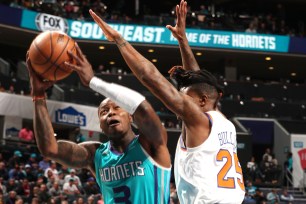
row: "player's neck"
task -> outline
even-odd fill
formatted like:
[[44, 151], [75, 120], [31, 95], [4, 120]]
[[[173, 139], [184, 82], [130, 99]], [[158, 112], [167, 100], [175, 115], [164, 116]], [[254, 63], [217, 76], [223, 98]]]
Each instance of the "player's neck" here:
[[126, 151], [129, 145], [134, 139], [136, 137], [134, 133], [134, 132], [130, 131], [132, 132], [130, 132], [123, 137], [119, 139], [115, 140], [110, 140], [111, 148], [111, 150], [115, 151], [119, 153], [122, 153]]

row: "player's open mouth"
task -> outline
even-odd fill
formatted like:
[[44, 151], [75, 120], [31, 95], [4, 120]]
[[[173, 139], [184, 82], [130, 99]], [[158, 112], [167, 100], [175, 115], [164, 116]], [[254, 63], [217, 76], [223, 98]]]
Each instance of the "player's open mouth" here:
[[113, 119], [113, 120], [108, 121], [108, 125], [111, 127], [118, 125], [120, 122], [117, 120]]

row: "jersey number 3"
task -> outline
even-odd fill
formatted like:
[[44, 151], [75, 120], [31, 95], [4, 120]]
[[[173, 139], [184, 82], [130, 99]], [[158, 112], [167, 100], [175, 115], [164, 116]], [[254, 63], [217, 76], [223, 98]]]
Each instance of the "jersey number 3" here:
[[118, 197], [114, 198], [115, 203], [119, 203], [132, 204], [130, 200], [129, 201], [130, 194], [131, 196], [129, 187], [125, 186], [121, 186], [119, 187], [113, 188], [114, 195], [115, 194], [123, 194], [123, 196]]
[[236, 173], [237, 173], [241, 175], [241, 179], [237, 177], [227, 177], [226, 179], [226, 176], [229, 171], [233, 166], [232, 161], [232, 156], [228, 150], [221, 149], [218, 153], [216, 158], [218, 162], [219, 161], [224, 161], [222, 160], [226, 159], [226, 162], [222, 168], [219, 172], [217, 176], [218, 182], [218, 187], [225, 188], [235, 188], [235, 179], [237, 179], [237, 181], [240, 187], [243, 191], [245, 190], [243, 181], [242, 176], [242, 169], [240, 165], [238, 160], [237, 153], [234, 153], [234, 166]]

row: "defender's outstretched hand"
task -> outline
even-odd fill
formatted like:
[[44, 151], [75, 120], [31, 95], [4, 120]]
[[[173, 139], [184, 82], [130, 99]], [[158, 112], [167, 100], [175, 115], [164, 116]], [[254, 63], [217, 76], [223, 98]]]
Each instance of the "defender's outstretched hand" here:
[[39, 98], [43, 99], [45, 96], [45, 91], [55, 83], [55, 81], [45, 81], [37, 74], [35, 72], [32, 67], [31, 62], [29, 56], [29, 51], [27, 51], [26, 56], [26, 60], [27, 68], [29, 73], [31, 88], [31, 93], [33, 97], [33, 100], [35, 100], [35, 98]]
[[185, 29], [186, 25], [184, 24], [186, 24], [187, 6], [187, 2], [183, 0], [181, 0], [180, 5], [177, 5], [176, 8], [176, 14], [177, 18], [175, 27], [171, 26], [172, 25], [167, 25], [166, 28], [167, 28], [171, 31], [173, 36], [178, 40], [184, 38], [182, 37], [186, 37]]
[[94, 74], [91, 64], [88, 61], [86, 57], [82, 52], [77, 43], [75, 43], [77, 54], [78, 55], [76, 55], [70, 51], [68, 51], [68, 53], [77, 63], [76, 65], [69, 63], [71, 62], [66, 61], [65, 64], [67, 67], [77, 72], [79, 76], [81, 81], [85, 86], [89, 86], [89, 83], [92, 78], [93, 78]]
[[112, 42], [121, 43], [117, 41], [121, 39], [121, 37], [120, 33], [112, 28], [105, 22], [94, 12], [90, 9], [89, 12], [92, 17], [94, 20], [99, 26], [102, 30], [107, 39]]

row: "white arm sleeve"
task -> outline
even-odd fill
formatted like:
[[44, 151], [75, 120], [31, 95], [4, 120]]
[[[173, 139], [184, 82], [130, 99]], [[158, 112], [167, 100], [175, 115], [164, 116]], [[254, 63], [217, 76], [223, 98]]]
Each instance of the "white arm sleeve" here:
[[135, 114], [134, 113], [137, 108], [145, 99], [145, 97], [137, 92], [126, 87], [117, 84], [111, 83], [106, 82], [96, 77], [93, 77], [90, 82], [89, 85], [91, 89], [103, 95], [108, 98], [109, 98], [121, 107], [131, 114]]

